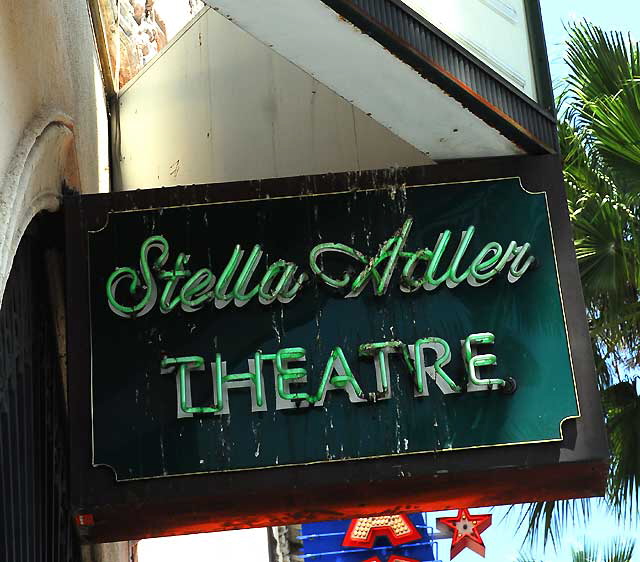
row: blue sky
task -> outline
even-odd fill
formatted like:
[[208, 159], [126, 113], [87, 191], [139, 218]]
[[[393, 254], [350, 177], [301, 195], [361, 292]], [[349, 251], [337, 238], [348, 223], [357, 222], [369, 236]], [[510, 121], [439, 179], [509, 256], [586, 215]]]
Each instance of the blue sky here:
[[[567, 531], [559, 542], [557, 552], [550, 544], [545, 550], [541, 540], [532, 546], [525, 542], [525, 529], [517, 530], [520, 519], [519, 510], [515, 508], [510, 514], [507, 507], [481, 508], [471, 510], [472, 513], [492, 513], [494, 524], [482, 534], [486, 549], [486, 562], [515, 562], [520, 552], [532, 555], [539, 562], [571, 562], [571, 549], [582, 544], [585, 538], [593, 543], [607, 543], [611, 538], [620, 537], [624, 540], [631, 537], [635, 537], [640, 548], [640, 529], [635, 526], [630, 527], [618, 524], [616, 518], [610, 515], [598, 499], [592, 500], [592, 514], [588, 521], [579, 518], [567, 527]], [[465, 551], [455, 558], [455, 562], [479, 562], [483, 560], [471, 551]], [[450, 541], [439, 541], [439, 558], [444, 562], [449, 562]], [[456, 515], [455, 511], [439, 512], [428, 515], [428, 524], [435, 527], [435, 518], [445, 515]], [[633, 559], [640, 562], [640, 549]]]
[[542, 9], [544, 26], [552, 77], [554, 84], [561, 80], [567, 74], [567, 69], [562, 61], [566, 36], [563, 25], [573, 20], [579, 20], [585, 18], [606, 30], [612, 30], [630, 32], [636, 40], [640, 39], [640, 2], [636, 0], [608, 0], [604, 1], [592, 0], [540, 0]]

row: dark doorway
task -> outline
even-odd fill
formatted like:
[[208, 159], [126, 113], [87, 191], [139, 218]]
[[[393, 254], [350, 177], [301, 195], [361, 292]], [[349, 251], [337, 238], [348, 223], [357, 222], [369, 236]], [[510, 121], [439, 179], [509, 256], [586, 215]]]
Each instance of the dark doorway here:
[[33, 221], [21, 242], [13, 264], [0, 311], [0, 560], [15, 562], [69, 562], [79, 560], [78, 549], [68, 507], [68, 442], [67, 419], [62, 377], [52, 311], [46, 262], [46, 250], [59, 238], [51, 233], [61, 233], [61, 226], [50, 224], [54, 217], [40, 217]]

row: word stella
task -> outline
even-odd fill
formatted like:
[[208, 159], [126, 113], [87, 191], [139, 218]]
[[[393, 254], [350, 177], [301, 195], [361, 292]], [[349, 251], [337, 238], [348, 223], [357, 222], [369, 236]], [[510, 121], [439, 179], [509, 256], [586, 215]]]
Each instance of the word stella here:
[[[169, 257], [169, 242], [162, 236], [156, 235], [145, 239], [140, 250], [139, 272], [130, 267], [118, 267], [107, 279], [106, 291], [109, 307], [115, 314], [127, 318], [141, 317], [151, 311], [159, 300], [159, 309], [165, 315], [178, 307], [187, 312], [193, 312], [212, 302], [220, 309], [232, 302], [239, 308], [257, 297], [260, 303], [267, 305], [274, 302], [289, 303], [296, 297], [310, 277], [305, 271], [297, 275], [298, 265], [281, 259], [271, 264], [258, 282], [254, 277], [263, 253], [261, 245], [255, 245], [244, 262], [245, 251], [237, 244], [218, 279], [210, 269], [202, 268], [192, 272], [187, 266], [190, 256], [184, 253], [178, 254], [172, 267], [166, 267]], [[446, 269], [438, 273], [452, 235], [449, 229], [441, 233], [433, 249], [423, 248], [414, 252], [406, 251], [405, 246], [414, 220], [409, 217], [398, 231], [381, 245], [376, 255], [370, 258], [355, 249], [340, 243], [324, 243], [316, 245], [309, 253], [309, 266], [312, 274], [329, 287], [343, 292], [345, 297], [357, 297], [371, 281], [374, 295], [384, 295], [396, 270], [400, 272], [399, 286], [403, 292], [410, 293], [423, 289], [430, 291], [444, 284], [451, 289], [465, 281], [475, 287], [487, 284], [506, 268], [508, 281], [514, 283], [520, 279], [536, 259], [528, 254], [531, 244], [512, 241], [504, 248], [497, 242], [489, 242], [478, 253], [467, 268], [460, 271], [460, 265], [475, 233], [475, 226], [470, 226], [462, 232], [458, 245]], [[361, 269], [359, 273], [350, 273], [353, 267], [339, 275], [328, 273], [324, 263], [334, 256], [345, 256]], [[119, 285], [128, 280], [128, 292], [126, 304], [117, 294]], [[416, 275], [419, 264], [426, 269], [422, 276]], [[160, 253], [153, 260], [150, 256], [151, 251]]]

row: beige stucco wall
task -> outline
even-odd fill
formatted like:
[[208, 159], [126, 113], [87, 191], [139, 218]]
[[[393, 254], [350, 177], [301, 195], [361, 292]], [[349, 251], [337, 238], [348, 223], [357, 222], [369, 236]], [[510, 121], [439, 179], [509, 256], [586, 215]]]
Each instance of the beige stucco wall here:
[[[10, 172], [10, 163], [25, 132], [39, 115], [64, 113], [71, 119], [83, 192], [91, 192], [108, 190], [108, 155], [106, 110], [99, 69], [86, 0], [1, 0], [0, 5], [0, 140], [0, 178]], [[0, 193], [7, 187], [2, 184]]]
[[34, 216], [42, 210], [54, 211], [59, 208], [61, 187], [64, 182], [84, 192], [108, 191], [109, 187], [107, 112], [97, 55], [86, 0], [0, 0], [0, 304], [13, 259], [23, 233]]
[[[35, 214], [44, 210], [53, 211], [59, 208], [62, 181], [86, 193], [109, 191], [108, 142], [107, 112], [97, 55], [86, 0], [0, 0], [0, 305], [15, 253], [24, 231]], [[119, 543], [104, 546], [84, 547], [84, 560], [92, 562], [126, 562], [130, 560], [128, 543]]]

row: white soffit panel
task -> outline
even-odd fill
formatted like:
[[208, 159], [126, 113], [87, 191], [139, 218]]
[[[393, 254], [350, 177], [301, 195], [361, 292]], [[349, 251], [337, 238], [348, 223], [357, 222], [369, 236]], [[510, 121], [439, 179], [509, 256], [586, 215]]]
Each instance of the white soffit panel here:
[[336, 13], [320, 0], [204, 0], [211, 6], [240, 27], [313, 76], [404, 140], [436, 160], [514, 155], [524, 153], [521, 149], [468, 110], [461, 104]]
[[120, 136], [113, 164], [116, 189], [122, 189], [211, 183], [434, 164], [431, 159], [401, 139], [295, 65], [208, 7], [187, 29], [123, 89], [120, 95], [118, 116]]

